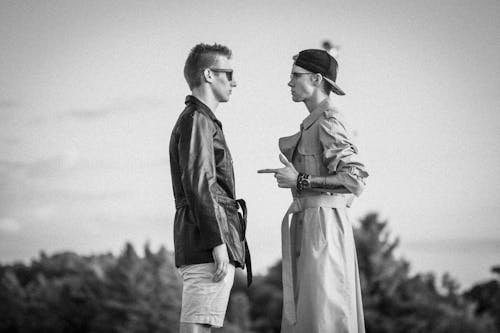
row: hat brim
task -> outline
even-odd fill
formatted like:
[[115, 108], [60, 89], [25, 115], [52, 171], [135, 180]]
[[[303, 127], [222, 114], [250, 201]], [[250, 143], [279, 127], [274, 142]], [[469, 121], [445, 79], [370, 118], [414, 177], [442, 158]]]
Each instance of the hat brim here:
[[332, 80], [328, 78], [324, 77], [323, 77], [326, 81], [332, 85], [332, 90], [335, 94], [340, 95], [345, 95], [345, 92]]

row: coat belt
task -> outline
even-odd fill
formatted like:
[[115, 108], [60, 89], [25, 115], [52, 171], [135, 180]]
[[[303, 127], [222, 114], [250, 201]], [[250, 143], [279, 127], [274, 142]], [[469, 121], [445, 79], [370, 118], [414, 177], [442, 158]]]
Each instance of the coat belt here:
[[[247, 272], [247, 284], [248, 288], [251, 285], [253, 278], [251, 259], [248, 243], [246, 238], [247, 211], [246, 202], [242, 199], [235, 199], [224, 197], [218, 197], [217, 200], [225, 202], [229, 204], [233, 204], [236, 209], [241, 208], [242, 210], [242, 217], [244, 221], [244, 225], [242, 225], [244, 238], [243, 240], [245, 248], [245, 254], [244, 263], [241, 263], [246, 266]], [[175, 206], [177, 210], [188, 205], [186, 198], [175, 199]]]
[[294, 293], [294, 286], [292, 270], [292, 254], [289, 216], [292, 214], [303, 211], [309, 208], [317, 208], [321, 207], [332, 208], [343, 208], [350, 205], [349, 197], [342, 195], [311, 195], [313, 196], [296, 197], [283, 218], [281, 227], [282, 245], [282, 268], [283, 290], [283, 317], [293, 326], [296, 322], [296, 309]]

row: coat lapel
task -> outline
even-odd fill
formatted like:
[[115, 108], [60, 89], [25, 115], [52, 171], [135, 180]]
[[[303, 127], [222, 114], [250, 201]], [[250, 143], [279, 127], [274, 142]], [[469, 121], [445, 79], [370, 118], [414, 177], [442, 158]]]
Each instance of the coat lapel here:
[[299, 132], [291, 136], [279, 138], [279, 148], [280, 150], [290, 162], [291, 160], [292, 162], [293, 154], [299, 141], [301, 137], [301, 132]]

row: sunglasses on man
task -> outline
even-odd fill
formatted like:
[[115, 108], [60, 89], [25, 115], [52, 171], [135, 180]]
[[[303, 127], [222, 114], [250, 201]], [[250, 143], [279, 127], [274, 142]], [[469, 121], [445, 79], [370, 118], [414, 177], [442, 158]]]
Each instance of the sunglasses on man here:
[[216, 72], [225, 73], [228, 80], [230, 83], [233, 79], [233, 70], [231, 69], [213, 68], [208, 68], [214, 72]]

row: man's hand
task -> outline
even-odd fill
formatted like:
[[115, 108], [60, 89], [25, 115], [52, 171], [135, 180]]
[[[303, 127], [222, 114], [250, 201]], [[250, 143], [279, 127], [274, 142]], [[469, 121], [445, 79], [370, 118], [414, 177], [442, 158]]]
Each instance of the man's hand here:
[[282, 154], [280, 154], [279, 157], [280, 160], [285, 167], [276, 169], [263, 169], [256, 171], [259, 173], [274, 173], [275, 178], [277, 179], [278, 187], [283, 188], [292, 188], [296, 187], [297, 178], [299, 174], [291, 162], [287, 160], [287, 158]]
[[213, 248], [212, 253], [215, 262], [216, 268], [216, 272], [214, 273], [213, 280], [214, 282], [218, 282], [224, 279], [227, 274], [228, 270], [229, 260], [227, 249], [225, 244], [221, 244]]

